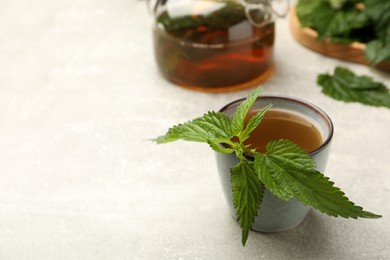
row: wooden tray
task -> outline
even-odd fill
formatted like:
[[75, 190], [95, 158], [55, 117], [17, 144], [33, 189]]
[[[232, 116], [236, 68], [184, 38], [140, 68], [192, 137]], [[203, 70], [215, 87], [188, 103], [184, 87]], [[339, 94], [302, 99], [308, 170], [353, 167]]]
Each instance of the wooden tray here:
[[[328, 40], [323, 41], [321, 42], [317, 40], [317, 33], [315, 30], [308, 28], [302, 28], [299, 20], [296, 13], [296, 6], [291, 8], [289, 16], [290, 20], [290, 27], [293, 37], [299, 42], [306, 47], [316, 52], [335, 58], [362, 64], [371, 65], [366, 61], [364, 56], [365, 44], [357, 42], [352, 43], [348, 44], [342, 43], [332, 43]], [[375, 67], [383, 70], [390, 71], [390, 63], [386, 62], [383, 62], [376, 65]]]

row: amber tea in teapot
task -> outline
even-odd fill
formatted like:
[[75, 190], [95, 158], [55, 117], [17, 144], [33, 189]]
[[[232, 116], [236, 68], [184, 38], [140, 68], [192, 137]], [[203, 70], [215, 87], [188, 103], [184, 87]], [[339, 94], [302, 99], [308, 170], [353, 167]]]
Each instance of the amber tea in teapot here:
[[255, 10], [250, 10], [243, 5], [241, 1], [229, 0], [222, 1], [212, 0], [164, 0], [156, 9], [156, 23], [153, 31], [155, 56], [159, 69], [165, 77], [176, 84], [195, 89], [209, 91], [223, 91], [243, 88], [251, 86], [263, 80], [272, 72], [272, 59], [274, 40], [274, 23], [272, 19], [263, 22], [264, 17]]

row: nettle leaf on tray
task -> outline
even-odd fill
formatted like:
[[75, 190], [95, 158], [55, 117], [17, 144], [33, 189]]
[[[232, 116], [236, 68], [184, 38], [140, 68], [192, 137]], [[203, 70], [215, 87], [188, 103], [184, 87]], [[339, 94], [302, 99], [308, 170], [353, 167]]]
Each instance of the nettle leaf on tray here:
[[337, 100], [348, 102], [358, 102], [366, 105], [375, 106], [381, 106], [390, 108], [390, 93], [387, 87], [383, 84], [379, 82], [375, 82], [372, 78], [365, 76], [358, 76], [346, 68], [338, 67], [335, 70], [333, 75], [325, 74], [320, 74], [317, 79], [317, 82], [322, 89], [323, 93]]
[[365, 11], [368, 15], [374, 22], [375, 26], [375, 28], [379, 36], [383, 39], [386, 35], [390, 26], [390, 1], [386, 0], [366, 0], [364, 1]]
[[357, 40], [351, 36], [352, 30], [362, 28], [366, 26], [369, 22], [369, 17], [363, 12], [357, 9], [352, 6], [348, 8], [344, 8], [336, 11], [328, 2], [324, 2], [313, 10], [313, 27], [317, 30], [318, 34], [318, 38], [320, 41], [328, 38], [333, 41], [342, 42], [352, 42]]
[[373, 21], [376, 33], [378, 38], [371, 41], [367, 44], [365, 54], [367, 59], [371, 61], [375, 64], [384, 61], [390, 61], [390, 1], [376, 0], [366, 0], [365, 3], [365, 10], [364, 10], [367, 14]]
[[302, 27], [312, 27], [314, 26], [313, 17], [313, 13], [315, 9], [323, 3], [323, 0], [300, 0], [297, 4], [297, 15], [300, 21]]
[[387, 43], [382, 42], [384, 41], [378, 40], [374, 40], [372, 41], [371, 41], [366, 45], [365, 54], [366, 59], [370, 61], [374, 64], [376, 64], [385, 61], [390, 61], [390, 41]]
[[390, 62], [390, 1], [374, 0], [299, 0], [297, 6], [297, 15], [301, 23], [302, 27], [309, 27], [317, 31], [318, 35], [317, 37], [319, 41], [327, 40], [338, 43], [345, 43], [360, 42], [366, 44], [365, 53], [365, 58], [374, 65], [385, 61]]

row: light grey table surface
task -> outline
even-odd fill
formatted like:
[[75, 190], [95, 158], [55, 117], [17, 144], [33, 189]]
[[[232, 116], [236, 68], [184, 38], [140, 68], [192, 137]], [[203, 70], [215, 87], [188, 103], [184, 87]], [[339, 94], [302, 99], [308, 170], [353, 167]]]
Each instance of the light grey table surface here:
[[245, 96], [249, 90], [230, 93], [212, 94], [190, 91], [167, 82], [159, 75], [153, 57], [151, 37], [152, 17], [147, 11], [144, 3], [133, 0], [57, 1], [1, 0], [0, 5], [0, 259], [390, 259], [390, 151], [390, 110], [339, 102], [324, 96], [315, 82], [317, 74], [333, 70], [336, 65], [346, 66], [358, 73], [370, 75], [390, 86], [390, 76], [364, 66], [331, 59], [312, 52], [298, 44], [291, 36], [287, 20], [278, 20], [274, 75], [264, 84], [265, 94], [294, 96], [315, 103], [330, 115], [335, 125], [335, 134], [326, 173], [350, 198], [368, 210], [385, 215], [379, 220], [350, 220], [329, 217], [313, 210], [302, 225], [291, 231], [272, 234], [250, 233], [247, 245], [244, 249], [240, 241], [240, 228], [229, 215], [219, 182], [213, 153], [206, 145], [180, 142], [159, 146], [145, 140], [163, 134], [170, 125], [196, 117], [209, 110], [217, 110], [228, 102]]

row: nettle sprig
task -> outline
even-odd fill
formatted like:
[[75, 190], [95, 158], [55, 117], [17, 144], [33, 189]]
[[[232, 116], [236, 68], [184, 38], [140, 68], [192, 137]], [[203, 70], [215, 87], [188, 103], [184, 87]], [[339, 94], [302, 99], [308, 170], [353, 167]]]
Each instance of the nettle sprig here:
[[294, 197], [305, 205], [310, 206], [330, 216], [349, 218], [380, 218], [381, 216], [367, 211], [351, 202], [339, 188], [334, 186], [334, 183], [317, 170], [315, 162], [308, 153], [296, 144], [288, 140], [277, 140], [269, 142], [266, 146], [266, 152], [262, 153], [250, 148], [244, 142], [250, 134], [261, 122], [264, 116], [272, 105], [267, 106], [256, 114], [245, 124], [244, 119], [256, 99], [260, 96], [261, 88], [258, 88], [249, 94], [246, 100], [241, 103], [231, 118], [220, 112], [212, 111], [191, 121], [171, 127], [165, 135], [159, 137], [153, 140], [159, 144], [180, 140], [208, 143], [211, 148], [217, 152], [229, 154], [234, 153], [240, 159], [239, 163], [230, 169], [233, 195], [233, 204], [236, 211], [236, 216], [242, 230], [242, 244], [245, 245], [248, 235], [261, 204], [265, 188], [275, 195], [283, 200], [288, 201]]

